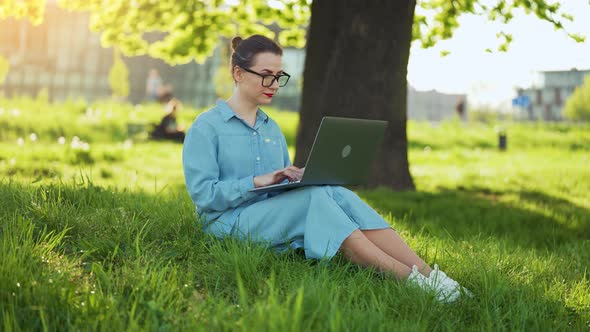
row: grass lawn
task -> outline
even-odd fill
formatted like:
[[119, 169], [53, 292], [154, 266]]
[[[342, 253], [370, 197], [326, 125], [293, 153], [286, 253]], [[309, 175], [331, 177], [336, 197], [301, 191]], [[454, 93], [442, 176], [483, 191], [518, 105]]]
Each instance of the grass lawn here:
[[[478, 123], [409, 123], [409, 158], [417, 192], [393, 192], [384, 188], [355, 191], [381, 214], [428, 263], [436, 264], [473, 292], [475, 297], [451, 304], [439, 304], [431, 295], [368, 270], [355, 267], [338, 257], [329, 262], [305, 260], [300, 251], [276, 254], [257, 244], [208, 238], [195, 224], [194, 208], [184, 187], [179, 144], [126, 140], [126, 123], [136, 121], [155, 122], [161, 114], [154, 104], [141, 109], [107, 103], [93, 106], [91, 111], [79, 101], [53, 107], [33, 100], [0, 100], [0, 329], [6, 331], [31, 330], [282, 330], [363, 330], [589, 330], [590, 322], [590, 125], [556, 124], [508, 124], [508, 151], [498, 152], [495, 125]], [[293, 150], [298, 115], [270, 110], [270, 115], [278, 120]], [[188, 110], [181, 117], [186, 126], [198, 111]], [[72, 143], [73, 135], [89, 145]]]

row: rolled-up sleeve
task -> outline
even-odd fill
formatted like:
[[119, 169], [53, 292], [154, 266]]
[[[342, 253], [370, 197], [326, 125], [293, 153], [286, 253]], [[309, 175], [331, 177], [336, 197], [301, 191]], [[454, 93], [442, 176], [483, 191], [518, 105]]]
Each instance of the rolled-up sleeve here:
[[186, 186], [191, 198], [196, 206], [199, 212], [204, 212], [223, 211], [237, 207], [243, 203], [256, 197], [256, 194], [248, 191], [254, 187], [253, 175], [234, 180], [226, 180], [222, 181], [219, 179], [220, 173], [217, 157], [217, 148], [213, 131], [207, 129], [206, 125], [195, 125], [190, 128], [185, 139], [182, 153], [183, 165]]

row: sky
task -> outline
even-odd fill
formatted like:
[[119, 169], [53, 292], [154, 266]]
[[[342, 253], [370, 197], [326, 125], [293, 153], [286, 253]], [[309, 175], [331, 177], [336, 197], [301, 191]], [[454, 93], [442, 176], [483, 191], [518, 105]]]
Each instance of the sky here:
[[[408, 68], [408, 82], [418, 90], [435, 90], [448, 93], [465, 93], [468, 97], [468, 103], [474, 106], [488, 105], [494, 107], [507, 107], [515, 94], [515, 87], [529, 87], [533, 85], [536, 72], [550, 70], [590, 69], [590, 0], [567, 0], [561, 2], [564, 11], [574, 16], [574, 22], [564, 21], [567, 31], [584, 35], [587, 41], [578, 44], [563, 31], [556, 31], [550, 23], [542, 21], [535, 16], [527, 15], [523, 11], [515, 12], [515, 18], [507, 25], [488, 21], [485, 17], [465, 15], [459, 19], [460, 26], [452, 39], [440, 42], [433, 48], [423, 49], [416, 43], [412, 45]], [[513, 34], [513, 40], [507, 53], [497, 52], [497, 46], [502, 42], [495, 36], [500, 30]], [[444, 50], [452, 52], [444, 58], [439, 55]], [[485, 52], [489, 47], [494, 53]]]

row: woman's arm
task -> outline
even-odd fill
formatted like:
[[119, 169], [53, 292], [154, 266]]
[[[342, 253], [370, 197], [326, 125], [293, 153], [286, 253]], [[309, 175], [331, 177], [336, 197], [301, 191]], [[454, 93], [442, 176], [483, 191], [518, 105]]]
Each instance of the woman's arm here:
[[217, 161], [217, 147], [213, 140], [213, 133], [208, 132], [201, 126], [193, 126], [189, 130], [185, 139], [183, 149], [183, 167], [187, 189], [193, 201], [199, 210], [206, 212], [209, 211], [223, 211], [234, 208], [258, 195], [249, 191], [247, 190], [254, 188], [254, 179], [253, 175], [235, 180], [219, 181], [220, 170]]

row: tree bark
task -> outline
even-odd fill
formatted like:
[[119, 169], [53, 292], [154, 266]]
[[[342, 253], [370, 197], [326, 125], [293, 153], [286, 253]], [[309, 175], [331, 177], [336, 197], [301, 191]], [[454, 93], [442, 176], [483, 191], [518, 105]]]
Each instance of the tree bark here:
[[416, 0], [370, 0], [366, 1], [352, 0], [314, 0], [311, 9], [311, 19], [307, 44], [300, 120], [296, 142], [295, 165], [302, 167], [308, 155], [317, 130], [323, 116], [334, 116], [386, 120], [389, 122], [382, 145], [372, 168], [368, 187], [386, 186], [395, 190], [415, 190], [408, 166], [406, 125], [407, 71], [414, 13]]

